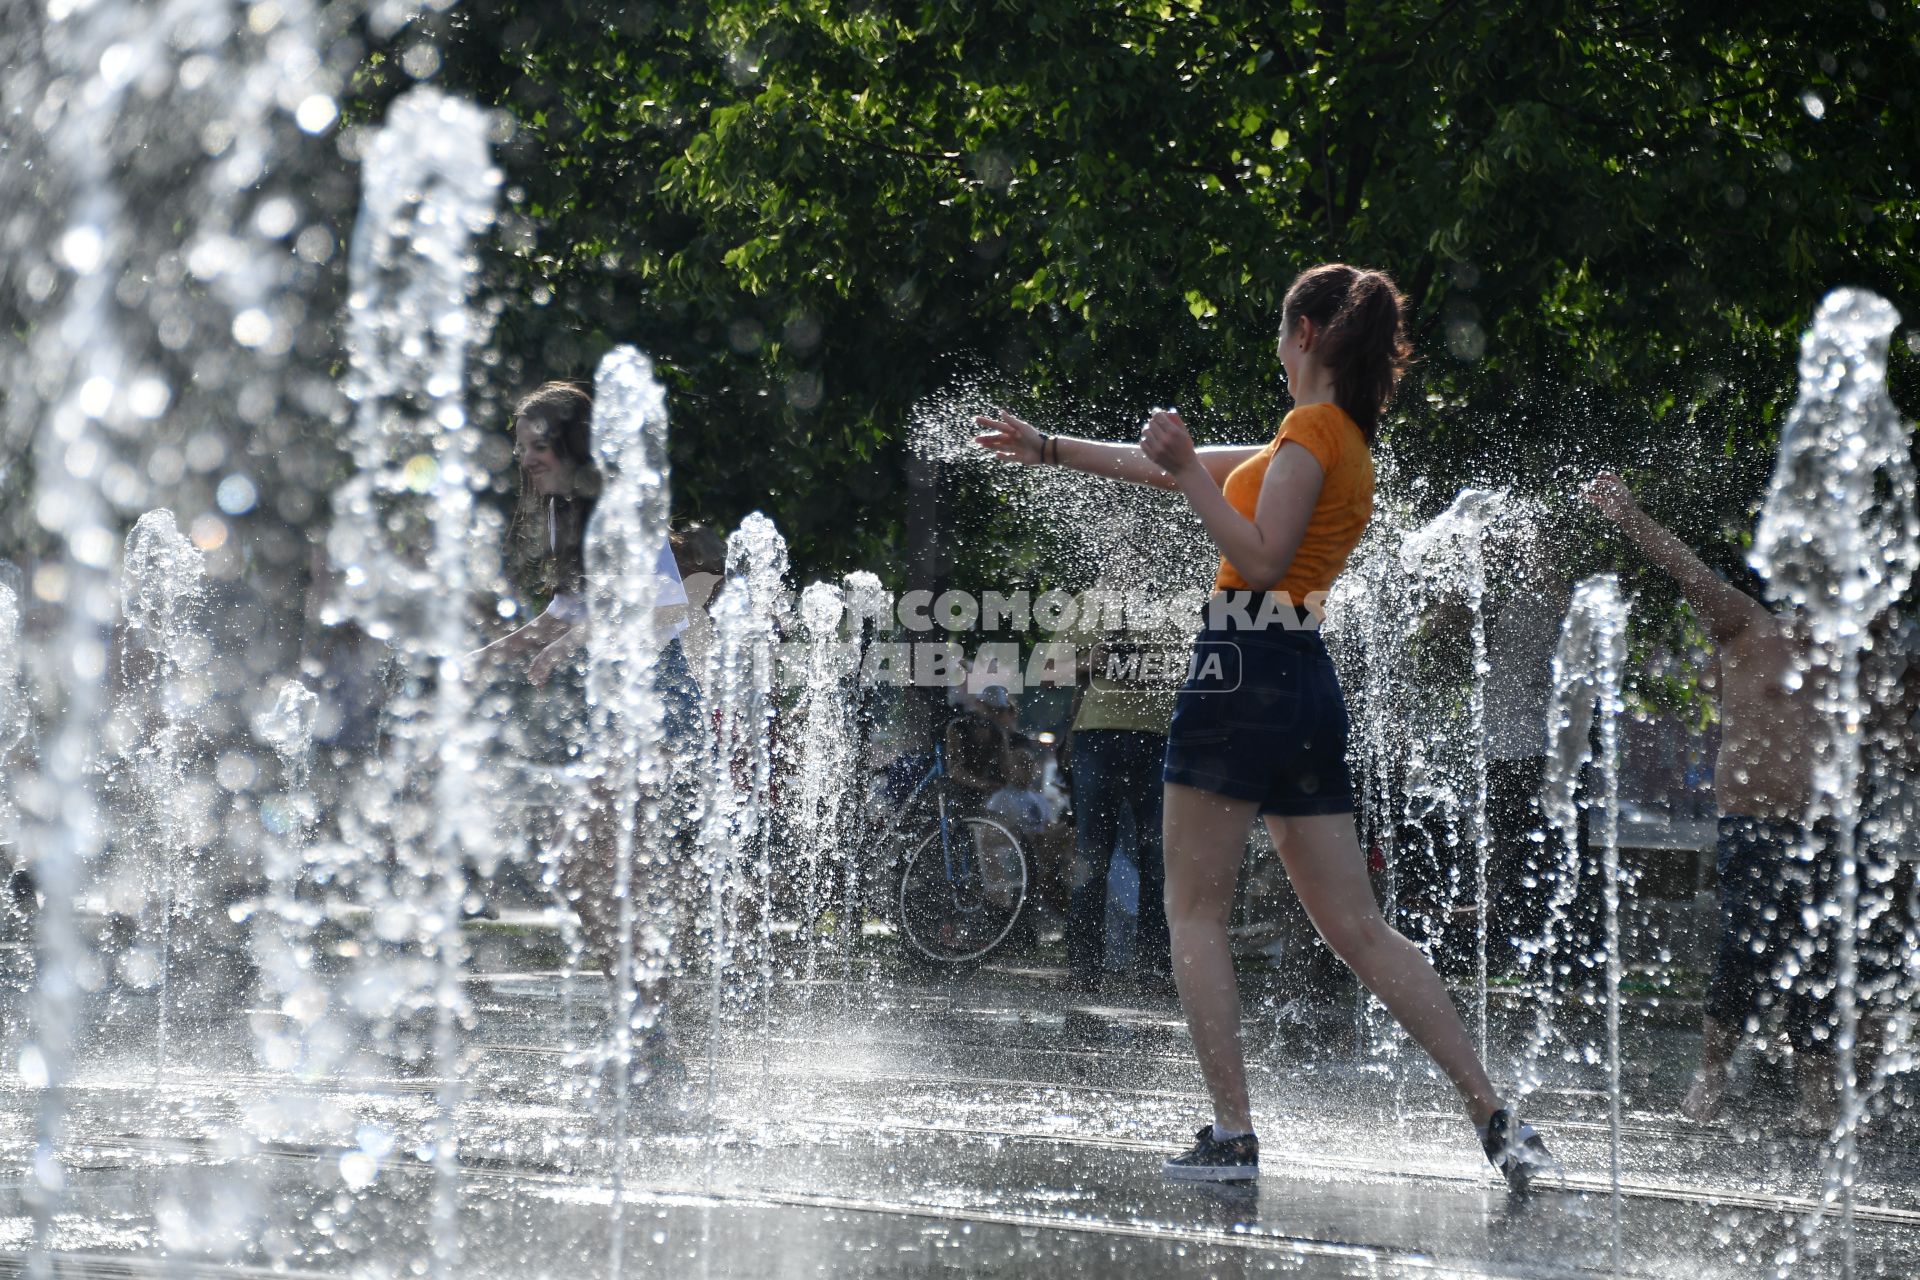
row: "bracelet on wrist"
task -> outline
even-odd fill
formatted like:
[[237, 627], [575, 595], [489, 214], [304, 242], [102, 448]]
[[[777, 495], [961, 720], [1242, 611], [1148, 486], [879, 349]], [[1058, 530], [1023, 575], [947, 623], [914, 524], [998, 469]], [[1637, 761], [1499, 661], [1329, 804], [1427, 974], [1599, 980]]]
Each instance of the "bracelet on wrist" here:
[[1048, 461], [1047, 453], [1054, 437], [1049, 433], [1043, 431], [1039, 432], [1041, 444], [1038, 456], [1038, 464], [1045, 465]]

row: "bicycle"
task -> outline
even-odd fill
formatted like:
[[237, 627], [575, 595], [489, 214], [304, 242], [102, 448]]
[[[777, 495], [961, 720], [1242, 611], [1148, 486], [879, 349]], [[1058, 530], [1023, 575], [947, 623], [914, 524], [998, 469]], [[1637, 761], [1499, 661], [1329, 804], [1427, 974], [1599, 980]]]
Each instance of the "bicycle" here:
[[[955, 970], [977, 963], [1002, 944], [1013, 930], [1028, 899], [1029, 874], [1026, 854], [1018, 838], [1001, 822], [983, 814], [958, 812], [946, 769], [943, 745], [935, 743], [932, 764], [873, 842], [877, 850], [902, 849], [892, 906], [899, 937], [908, 956], [918, 962]], [[931, 799], [932, 814], [918, 817]]]

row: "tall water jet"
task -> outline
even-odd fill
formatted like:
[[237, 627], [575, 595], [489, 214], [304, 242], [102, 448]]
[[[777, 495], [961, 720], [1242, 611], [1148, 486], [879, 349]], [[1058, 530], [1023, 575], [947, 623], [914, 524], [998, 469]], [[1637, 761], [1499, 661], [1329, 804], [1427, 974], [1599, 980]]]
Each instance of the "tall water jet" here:
[[134, 826], [126, 833], [128, 848], [116, 851], [132, 875], [157, 877], [157, 883], [142, 885], [141, 919], [158, 912], [152, 953], [137, 948], [121, 965], [135, 985], [157, 987], [159, 999], [154, 1056], [155, 1080], [164, 1076], [168, 1049], [174, 917], [193, 906], [195, 886], [187, 882], [192, 872], [187, 786], [199, 699], [190, 697], [183, 678], [208, 660], [210, 647], [204, 634], [207, 579], [204, 557], [178, 528], [173, 512], [162, 509], [143, 514], [128, 536], [123, 560], [121, 590], [124, 631], [120, 654], [121, 680], [118, 711], [131, 728], [132, 738], [123, 748], [138, 799]]
[[[780, 631], [792, 608], [786, 586], [788, 555], [784, 539], [764, 513], [750, 512], [727, 540], [727, 576], [742, 583], [745, 601], [737, 608], [736, 625], [742, 629], [736, 652], [739, 669], [724, 677], [737, 706], [721, 706], [721, 715], [734, 717], [741, 754], [728, 767], [746, 769], [745, 804], [737, 829], [741, 844], [734, 862], [758, 897], [759, 933], [757, 962], [763, 1019], [770, 1016], [775, 977], [774, 926], [776, 883], [775, 852], [768, 803], [776, 769], [784, 763], [794, 744], [774, 745], [776, 664]], [[763, 1068], [768, 1028], [763, 1021]]]
[[1858, 1154], [1856, 1134], [1863, 1106], [1855, 1067], [1859, 1014], [1856, 990], [1860, 918], [1861, 727], [1868, 709], [1861, 687], [1861, 665], [1872, 622], [1901, 599], [1920, 564], [1920, 529], [1910, 427], [1901, 419], [1886, 388], [1888, 347], [1900, 316], [1888, 302], [1868, 291], [1841, 288], [1824, 298], [1801, 344], [1798, 397], [1783, 430], [1779, 457], [1755, 537], [1751, 562], [1766, 580], [1770, 596], [1802, 610], [1813, 644], [1808, 676], [1820, 681], [1819, 701], [1830, 739], [1814, 759], [1813, 794], [1806, 820], [1809, 860], [1819, 857], [1820, 828], [1831, 826], [1837, 901], [1819, 908], [1815, 935], [1833, 927], [1837, 1117], [1831, 1133], [1827, 1201], [1840, 1203], [1844, 1274], [1854, 1273], [1854, 1186]]
[[1505, 493], [1470, 488], [1460, 492], [1445, 512], [1406, 537], [1400, 549], [1401, 564], [1412, 583], [1415, 606], [1458, 601], [1468, 610], [1472, 664], [1468, 680], [1467, 781], [1472, 790], [1469, 802], [1462, 804], [1448, 763], [1417, 749], [1409, 766], [1408, 801], [1426, 805], [1417, 818], [1428, 821], [1434, 813], [1445, 815], [1450, 832], [1458, 814], [1465, 812], [1473, 859], [1473, 907], [1475, 922], [1475, 1019], [1479, 1052], [1484, 1059], [1488, 1045], [1488, 867], [1491, 844], [1487, 817], [1488, 789], [1485, 698], [1488, 670], [1485, 610], [1486, 582], [1484, 543], [1487, 526], [1505, 500]]
[[611, 1006], [614, 1139], [611, 1169], [613, 1205], [608, 1270], [618, 1277], [624, 1254], [624, 1183], [636, 1034], [649, 1035], [660, 1014], [658, 991], [666, 978], [674, 925], [673, 877], [677, 826], [671, 819], [668, 768], [662, 758], [663, 704], [657, 685], [662, 647], [669, 637], [658, 621], [658, 561], [668, 541], [667, 401], [649, 360], [633, 348], [620, 346], [603, 358], [596, 375], [591, 439], [604, 484], [586, 535], [587, 687], [591, 718], [589, 757], [590, 839], [613, 854], [616, 935]]
[[[136, 374], [116, 319], [113, 293], [129, 252], [121, 228], [125, 204], [113, 174], [113, 140], [130, 85], [106, 59], [123, 42], [128, 17], [113, 6], [97, 5], [49, 18], [41, 30], [40, 85], [62, 84], [66, 92], [28, 104], [14, 94], [37, 87], [31, 75], [8, 76], [7, 105], [17, 113], [32, 106], [44, 146], [45, 171], [13, 188], [42, 204], [41, 241], [54, 245], [38, 297], [65, 296], [34, 329], [25, 349], [32, 375], [11, 380], [6, 409], [15, 441], [32, 440], [35, 520], [54, 541], [54, 552], [36, 573], [36, 592], [57, 610], [47, 666], [36, 673], [37, 699], [54, 719], [43, 753], [17, 793], [27, 821], [22, 841], [34, 849], [32, 872], [43, 899], [37, 922], [37, 958], [32, 1038], [19, 1053], [20, 1077], [40, 1098], [26, 1197], [35, 1221], [28, 1275], [52, 1274], [51, 1235], [67, 1189], [61, 1155], [84, 951], [72, 907], [100, 848], [93, 771], [115, 601], [111, 577], [117, 522], [102, 486], [120, 452], [117, 430], [130, 425], [124, 389]], [[27, 169], [14, 168], [11, 178], [31, 172], [33, 154], [24, 138], [17, 145]]]
[[741, 901], [745, 852], [761, 840], [766, 802], [765, 778], [766, 726], [758, 708], [761, 673], [753, 661], [757, 646], [747, 584], [736, 578], [724, 584], [709, 609], [713, 630], [702, 681], [714, 726], [701, 772], [702, 803], [698, 839], [698, 859], [707, 890], [706, 920], [709, 973], [707, 1104], [710, 1150], [717, 1141], [718, 1071], [726, 1003], [745, 999], [744, 993], [730, 989], [752, 957], [743, 945]]
[[[7, 765], [30, 732], [30, 710], [23, 679], [24, 673], [22, 621], [19, 596], [16, 582], [0, 576], [0, 765]], [[0, 846], [10, 861], [18, 856], [19, 815], [14, 796], [14, 787], [0, 788]], [[8, 869], [16, 876], [20, 870], [17, 863]], [[0, 902], [0, 912], [8, 909], [6, 902]]]
[[[844, 583], [848, 609], [851, 651], [850, 660], [855, 685], [851, 693], [852, 732], [855, 755], [852, 779], [864, 777], [865, 762], [860, 756], [868, 744], [873, 715], [868, 699], [869, 692], [864, 676], [868, 648], [885, 629], [892, 614], [893, 598], [876, 575], [863, 570], [848, 574]], [[865, 885], [856, 847], [845, 850], [842, 889], [842, 915], [845, 922], [842, 939], [842, 1002], [851, 998], [853, 960], [863, 940], [865, 923]], [[862, 787], [853, 798], [855, 821], [859, 821], [869, 797]]]
[[[824, 911], [822, 879], [833, 871], [845, 872], [846, 844], [845, 808], [857, 771], [852, 679], [857, 672], [858, 650], [842, 637], [842, 623], [848, 604], [840, 587], [817, 581], [802, 590], [799, 606], [805, 657], [798, 705], [787, 714], [798, 722], [798, 758], [792, 790], [791, 832], [801, 859], [801, 926], [803, 933], [805, 990], [810, 997], [817, 972], [819, 922]], [[850, 920], [840, 920], [841, 931], [854, 927]]]
[[261, 1061], [270, 1069], [292, 1071], [304, 1066], [299, 1037], [284, 1025], [308, 1023], [326, 1009], [327, 997], [323, 983], [314, 970], [317, 945], [315, 935], [324, 915], [314, 903], [301, 901], [303, 860], [317, 815], [309, 780], [318, 697], [297, 680], [284, 681], [271, 708], [256, 721], [255, 735], [273, 749], [281, 764], [281, 790], [262, 802], [262, 820], [268, 836], [263, 853], [263, 892], [252, 917], [254, 953], [268, 1007], [281, 1017], [257, 1019], [256, 1033]]
[[[1621, 1237], [1620, 1160], [1621, 1120], [1620, 988], [1622, 975], [1622, 945], [1619, 920], [1621, 873], [1619, 850], [1619, 726], [1626, 655], [1628, 609], [1615, 574], [1600, 574], [1576, 584], [1552, 665], [1552, 686], [1547, 715], [1547, 754], [1542, 806], [1561, 853], [1545, 937], [1523, 951], [1527, 958], [1556, 956], [1554, 932], [1563, 925], [1581, 878], [1580, 828], [1584, 819], [1578, 796], [1583, 773], [1593, 764], [1599, 772], [1600, 834], [1603, 888], [1611, 1202], [1611, 1246], [1616, 1272], [1620, 1264]], [[1536, 1023], [1523, 1077], [1537, 1073], [1539, 1056], [1553, 1036], [1554, 985], [1551, 972], [1537, 975]]]
[[[499, 521], [477, 507], [474, 494], [489, 481], [476, 453], [480, 440], [463, 407], [468, 352], [479, 333], [469, 297], [477, 267], [472, 241], [490, 226], [500, 178], [488, 155], [489, 119], [472, 105], [420, 87], [399, 98], [364, 152], [363, 202], [350, 251], [350, 393], [356, 404], [348, 441], [357, 472], [336, 494], [327, 550], [342, 573], [339, 608], [393, 648], [400, 679], [387, 707], [389, 747], [360, 780], [343, 886], [369, 914], [374, 926], [355, 967], [356, 1014], [408, 1061], [430, 1056], [440, 1079], [430, 1151], [435, 1180], [429, 1265], [435, 1276], [449, 1276], [457, 1265], [457, 1158], [454, 1113], [461, 1092], [456, 1026], [464, 1014], [460, 922], [465, 860], [483, 850], [491, 835], [485, 807], [474, 802], [487, 762], [488, 728], [474, 713], [474, 689], [461, 673], [461, 657], [475, 648], [468, 593], [497, 585]], [[424, 1011], [432, 1028], [422, 1037], [410, 1025]]]
[[[1400, 553], [1402, 533], [1389, 518], [1379, 518], [1331, 589], [1323, 632], [1330, 655], [1334, 657], [1353, 717], [1348, 754], [1355, 784], [1359, 835], [1371, 863], [1378, 857], [1382, 909], [1388, 919], [1397, 920], [1400, 910], [1401, 827], [1405, 816], [1404, 770], [1412, 748], [1409, 650], [1418, 617], [1408, 601], [1411, 589]], [[1365, 1057], [1395, 1057], [1402, 1046], [1398, 1025], [1361, 985], [1355, 984], [1355, 1050]]]

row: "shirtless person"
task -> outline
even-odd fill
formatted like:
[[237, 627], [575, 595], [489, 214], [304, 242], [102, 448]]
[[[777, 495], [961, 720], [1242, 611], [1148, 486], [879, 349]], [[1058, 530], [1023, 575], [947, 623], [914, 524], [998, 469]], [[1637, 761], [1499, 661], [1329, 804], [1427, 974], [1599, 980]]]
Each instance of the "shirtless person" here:
[[[1705, 1002], [1702, 1061], [1680, 1108], [1689, 1119], [1705, 1122], [1719, 1114], [1728, 1085], [1730, 1060], [1749, 1017], [1765, 1005], [1781, 949], [1794, 943], [1801, 912], [1786, 870], [1805, 840], [1803, 821], [1811, 799], [1814, 750], [1822, 735], [1813, 683], [1803, 676], [1807, 642], [1785, 621], [1716, 575], [1667, 529], [1643, 513], [1618, 475], [1602, 472], [1588, 485], [1587, 496], [1653, 563], [1671, 576], [1718, 646], [1721, 737], [1714, 782], [1719, 818], [1716, 857], [1721, 883], [1721, 935]], [[1818, 1012], [1811, 997], [1797, 991], [1786, 995], [1803, 1113], [1815, 1123], [1831, 1108], [1824, 1095], [1831, 1076], [1831, 1049], [1813, 1035]]]

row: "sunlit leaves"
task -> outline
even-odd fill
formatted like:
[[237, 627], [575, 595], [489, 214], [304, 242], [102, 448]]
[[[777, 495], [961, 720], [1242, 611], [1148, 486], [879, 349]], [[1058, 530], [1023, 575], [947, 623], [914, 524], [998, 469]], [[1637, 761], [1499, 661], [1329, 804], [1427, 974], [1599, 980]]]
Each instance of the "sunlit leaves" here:
[[[550, 289], [556, 304], [501, 326], [529, 371], [579, 372], [615, 334], [661, 352], [678, 381], [677, 454], [690, 497], [727, 519], [774, 488], [794, 494], [794, 452], [892, 459], [911, 404], [941, 387], [962, 358], [997, 368], [1009, 387], [1123, 409], [1172, 401], [1206, 406], [1210, 437], [1264, 434], [1280, 406], [1272, 344], [1281, 291], [1300, 267], [1334, 257], [1389, 267], [1415, 300], [1422, 365], [1392, 424], [1402, 475], [1432, 473], [1436, 500], [1455, 479], [1500, 468], [1551, 488], [1574, 458], [1632, 464], [1668, 432], [1660, 481], [1702, 511], [1699, 524], [1738, 523], [1790, 386], [1796, 333], [1817, 298], [1836, 282], [1871, 285], [1919, 317], [1920, 19], [1911, 6], [1845, 7], [1812, 20], [1784, 0], [1736, 6], [1387, 0], [1370, 6], [1134, 0], [625, 3], [473, 0], [451, 14], [445, 76], [526, 122], [506, 160], [538, 242], [496, 281], [505, 290]], [[896, 488], [887, 502], [819, 522], [882, 537], [900, 513]], [[800, 312], [816, 318], [817, 341], [789, 342], [782, 328]], [[812, 458], [813, 503], [846, 502]], [[845, 559], [802, 538], [796, 553]]]

